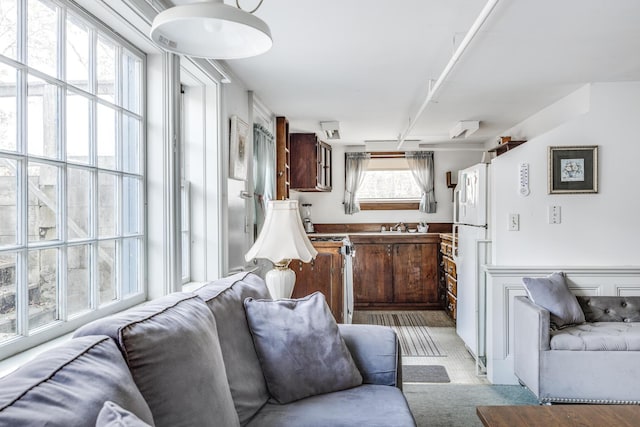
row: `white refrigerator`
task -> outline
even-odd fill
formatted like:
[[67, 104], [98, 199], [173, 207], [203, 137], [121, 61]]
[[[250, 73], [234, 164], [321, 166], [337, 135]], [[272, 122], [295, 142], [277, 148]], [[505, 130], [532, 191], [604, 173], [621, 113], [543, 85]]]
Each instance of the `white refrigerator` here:
[[454, 239], [454, 256], [457, 272], [457, 308], [456, 331], [476, 360], [478, 374], [483, 371], [486, 359], [486, 303], [485, 276], [482, 266], [488, 263], [489, 251], [489, 185], [489, 166], [483, 162], [458, 172], [458, 184], [454, 191], [454, 223], [453, 227]]

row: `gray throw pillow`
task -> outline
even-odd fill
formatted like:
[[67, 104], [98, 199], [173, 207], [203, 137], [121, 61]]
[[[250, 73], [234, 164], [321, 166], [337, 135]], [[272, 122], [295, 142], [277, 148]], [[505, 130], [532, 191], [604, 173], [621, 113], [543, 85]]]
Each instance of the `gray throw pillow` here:
[[259, 300], [248, 297], [244, 302], [245, 310], [255, 346], [270, 394], [277, 402], [284, 404], [310, 396], [347, 389], [362, 384], [362, 377], [340, 333], [323, 295], [317, 292], [301, 299]]
[[99, 413], [96, 423], [96, 427], [152, 427], [143, 421], [131, 412], [110, 401], [106, 401]]
[[584, 314], [574, 294], [568, 289], [563, 272], [556, 272], [545, 278], [530, 278], [526, 277], [522, 279], [529, 298], [536, 304], [546, 309], [550, 312], [550, 320], [553, 327], [560, 328], [571, 325], [584, 323], [585, 319]]

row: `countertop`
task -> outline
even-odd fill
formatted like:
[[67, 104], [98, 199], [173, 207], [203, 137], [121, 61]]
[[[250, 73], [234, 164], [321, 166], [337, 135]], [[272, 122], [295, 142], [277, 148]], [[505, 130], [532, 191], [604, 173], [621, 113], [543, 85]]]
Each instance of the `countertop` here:
[[394, 242], [417, 243], [432, 243], [440, 241], [440, 233], [396, 232], [354, 232], [350, 233], [310, 233], [306, 235], [314, 242], [322, 242], [322, 240], [314, 240], [314, 237], [320, 239], [329, 237], [340, 238], [347, 238], [354, 243], [375, 243]]

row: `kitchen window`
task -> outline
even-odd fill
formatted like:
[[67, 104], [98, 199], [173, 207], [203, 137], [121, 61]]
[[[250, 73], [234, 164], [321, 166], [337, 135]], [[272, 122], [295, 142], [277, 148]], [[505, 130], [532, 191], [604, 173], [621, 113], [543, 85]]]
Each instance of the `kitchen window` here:
[[48, 0], [0, 0], [0, 196], [0, 355], [0, 359], [74, 329], [89, 320], [143, 301], [144, 246], [143, 89], [145, 58], [141, 52], [69, 2]]
[[422, 193], [412, 174], [404, 152], [382, 152], [380, 153], [372, 153], [363, 177], [363, 181], [357, 192], [361, 210], [418, 210], [420, 199]]

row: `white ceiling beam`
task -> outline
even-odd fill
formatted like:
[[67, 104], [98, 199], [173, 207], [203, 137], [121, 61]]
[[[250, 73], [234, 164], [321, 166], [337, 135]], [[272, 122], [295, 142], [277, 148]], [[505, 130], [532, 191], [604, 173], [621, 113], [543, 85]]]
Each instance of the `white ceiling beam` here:
[[432, 101], [437, 92], [469, 45], [493, 10], [497, 4], [499, 0], [489, 0], [484, 7], [472, 25], [433, 86], [430, 85], [427, 96], [405, 130], [399, 136], [397, 149], [401, 149], [407, 137], [412, 130], [423, 113], [428, 104]]

